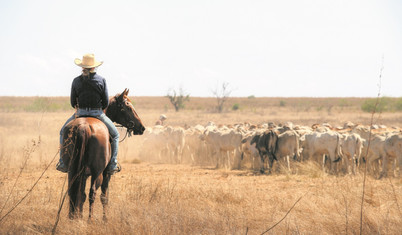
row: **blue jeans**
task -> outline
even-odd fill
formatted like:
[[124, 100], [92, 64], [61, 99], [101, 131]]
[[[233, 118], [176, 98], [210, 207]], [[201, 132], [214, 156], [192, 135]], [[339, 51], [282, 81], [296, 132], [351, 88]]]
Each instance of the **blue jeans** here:
[[[111, 160], [110, 162], [114, 165], [118, 164], [117, 163], [117, 158], [119, 139], [119, 133], [117, 129], [111, 120], [104, 114], [102, 110], [92, 110], [78, 109], [77, 113], [75, 113], [67, 120], [63, 126], [60, 131], [60, 146], [62, 146], [63, 142], [63, 132], [66, 125], [68, 123], [72, 120], [76, 118], [76, 114], [78, 117], [83, 116], [89, 116], [94, 117], [102, 121], [107, 127], [110, 135], [112, 139], [111, 145], [111, 149], [112, 153]], [[61, 154], [61, 150], [60, 153], [60, 163], [62, 164]]]

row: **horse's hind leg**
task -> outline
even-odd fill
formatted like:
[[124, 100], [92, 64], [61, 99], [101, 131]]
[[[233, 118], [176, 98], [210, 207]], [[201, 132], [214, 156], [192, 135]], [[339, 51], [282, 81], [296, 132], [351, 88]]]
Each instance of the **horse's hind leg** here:
[[106, 216], [108, 208], [108, 201], [109, 193], [108, 188], [111, 175], [109, 174], [104, 174], [103, 177], [104, 177], [103, 182], [101, 186], [101, 190], [102, 192], [100, 197], [102, 205], [103, 205], [103, 219], [106, 223], [107, 222], [107, 218]]
[[69, 217], [70, 219], [74, 219], [76, 216], [76, 208], [78, 185], [77, 187], [78, 183], [74, 180], [72, 180], [73, 176], [71, 172], [70, 171], [68, 178], [69, 176], [69, 188], [68, 192], [70, 200], [69, 201]]
[[97, 190], [100, 186], [102, 182], [103, 178], [102, 174], [97, 177], [98, 178], [92, 177], [91, 178], [91, 185], [89, 195], [89, 221], [92, 217], [93, 213], [93, 204], [95, 200], [96, 196], [96, 192]]
[[79, 218], [82, 218], [83, 216], [83, 204], [85, 203], [86, 197], [85, 191], [86, 183], [88, 177], [84, 175], [83, 175], [79, 178], [83, 177], [82, 178], [80, 181], [80, 197], [81, 197], [79, 201], [79, 215], [78, 213]]
[[82, 175], [77, 176], [73, 173], [69, 173], [69, 188], [68, 192], [70, 199], [69, 218], [72, 219], [78, 218], [82, 218], [83, 205], [86, 199], [85, 191], [86, 177]]

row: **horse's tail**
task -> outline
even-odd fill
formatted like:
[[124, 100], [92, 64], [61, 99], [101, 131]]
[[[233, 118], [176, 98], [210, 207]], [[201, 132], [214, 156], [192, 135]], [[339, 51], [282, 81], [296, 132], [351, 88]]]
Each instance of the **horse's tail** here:
[[89, 127], [86, 123], [85, 125], [81, 125], [79, 129], [79, 134], [78, 136], [81, 140], [80, 139], [81, 147], [79, 154], [80, 163], [79, 168], [81, 172], [85, 166], [85, 161], [86, 163], [87, 159], [84, 159], [84, 156], [86, 151], [86, 147], [89, 139], [89, 135], [90, 133], [88, 129], [89, 129]]
[[70, 209], [70, 218], [75, 216], [76, 208], [80, 206], [79, 203], [85, 201], [85, 194], [83, 193], [85, 189], [85, 164], [87, 160], [85, 157], [86, 148], [90, 134], [89, 126], [86, 124], [81, 124], [76, 127], [74, 133], [75, 137], [74, 144], [74, 151], [73, 158], [71, 159], [69, 175], [69, 183]]
[[81, 124], [76, 127], [75, 134], [75, 149], [70, 170], [76, 174], [79, 174], [80, 171], [83, 171], [83, 167], [85, 166], [85, 161], [88, 160], [84, 158], [86, 150], [86, 146], [88, 142], [89, 136], [90, 135], [89, 126], [85, 124]]

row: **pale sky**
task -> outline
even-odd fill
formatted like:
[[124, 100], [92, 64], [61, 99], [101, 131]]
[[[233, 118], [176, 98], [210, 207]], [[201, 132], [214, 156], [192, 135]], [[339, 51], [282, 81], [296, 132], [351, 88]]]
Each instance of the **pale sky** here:
[[128, 87], [132, 96], [165, 96], [169, 90], [182, 88], [192, 96], [212, 96], [212, 90], [224, 82], [228, 82], [233, 96], [280, 97], [374, 97], [378, 95], [380, 81], [379, 76], [383, 64], [380, 95], [402, 97], [402, 1], [394, 0], [307, 0], [160, 0], [117, 0], [109, 1], [95, 0], [91, 1], [77, 0], [58, 1], [50, 0], [2, 0], [0, 4], [0, 67], [1, 77], [0, 96], [70, 96], [71, 81], [82, 72], [74, 63], [74, 58], [81, 58], [84, 53], [94, 53], [97, 60], [104, 61], [97, 73], [106, 78], [110, 96], [122, 91]]

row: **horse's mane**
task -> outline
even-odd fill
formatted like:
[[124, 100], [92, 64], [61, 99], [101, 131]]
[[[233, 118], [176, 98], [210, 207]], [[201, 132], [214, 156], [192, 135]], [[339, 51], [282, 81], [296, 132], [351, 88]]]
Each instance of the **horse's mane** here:
[[131, 103], [132, 103], [130, 98], [129, 97], [125, 95], [124, 98], [126, 99]]

